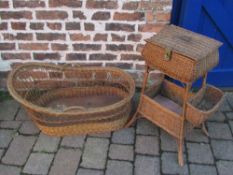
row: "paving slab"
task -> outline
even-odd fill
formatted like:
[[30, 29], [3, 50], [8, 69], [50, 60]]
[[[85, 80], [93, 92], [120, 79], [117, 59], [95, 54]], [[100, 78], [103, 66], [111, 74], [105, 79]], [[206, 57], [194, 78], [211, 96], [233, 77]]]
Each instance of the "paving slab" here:
[[225, 114], [227, 118], [227, 119], [232, 120], [233, 120], [233, 112], [232, 111], [230, 112], [225, 112]]
[[233, 169], [233, 162], [231, 161], [232, 162], [228, 161], [223, 161], [221, 160], [217, 162], [217, 167], [219, 174], [220, 175], [232, 175]]
[[193, 130], [187, 133], [185, 138], [187, 141], [198, 142], [208, 143], [209, 141], [208, 137], [207, 137], [201, 129], [193, 129]]
[[151, 157], [139, 155], [136, 156], [136, 157], [134, 169], [134, 174], [137, 175], [160, 175], [160, 161], [158, 157]]
[[50, 171], [49, 175], [73, 175], [75, 174], [79, 164], [81, 156], [81, 150], [77, 149], [67, 149], [61, 148], [57, 153], [54, 161]]
[[231, 111], [232, 110], [229, 104], [227, 99], [225, 98], [223, 101], [222, 105], [220, 106], [219, 111], [225, 111], [223, 112], [227, 111]]
[[24, 121], [21, 126], [19, 130], [20, 134], [33, 135], [35, 135], [39, 133], [40, 131], [35, 124], [31, 121]]
[[23, 169], [23, 172], [29, 174], [40, 174], [44, 175], [48, 174], [49, 168], [53, 159], [54, 154], [38, 153], [32, 153], [27, 161], [27, 162]]
[[60, 139], [61, 138], [57, 137], [48, 136], [42, 133], [40, 133], [40, 134], [35, 145], [33, 149], [34, 151], [45, 152], [53, 152], [57, 151], [58, 147], [58, 146]]
[[153, 135], [158, 136], [158, 127], [151, 122], [145, 119], [139, 119], [137, 122], [136, 132], [137, 134], [148, 135]]
[[233, 162], [233, 141], [219, 140], [212, 140], [211, 143], [214, 155], [217, 159], [232, 160]]
[[13, 166], [8, 165], [4, 165], [0, 164], [0, 175], [20, 175], [21, 168]]
[[88, 169], [79, 168], [77, 174], [78, 175], [104, 175], [104, 172], [100, 170], [96, 170]]
[[136, 150], [135, 148], [136, 153], [144, 154], [149, 155], [159, 155], [159, 141], [158, 137], [154, 136], [145, 136], [137, 135], [136, 140]]
[[111, 159], [124, 160], [133, 161], [134, 157], [134, 147], [130, 145], [125, 145], [111, 144], [110, 147], [109, 152], [109, 156]]
[[2, 121], [0, 124], [0, 128], [9, 129], [15, 129], [16, 130], [20, 127], [21, 123], [20, 121]]
[[127, 162], [125, 161], [121, 161], [109, 160], [107, 163], [106, 175], [133, 175], [133, 167], [132, 163]]
[[211, 138], [222, 139], [232, 139], [232, 136], [231, 131], [227, 123], [221, 123], [209, 122], [207, 123], [209, 135]]
[[0, 149], [0, 161], [1, 159], [1, 158], [4, 153], [4, 149]]
[[170, 135], [166, 132], [165, 131], [161, 131], [160, 140], [161, 138], [161, 149], [164, 151], [172, 151], [177, 152], [177, 144], [175, 138]]
[[9, 145], [15, 133], [13, 130], [10, 130], [0, 129], [0, 148], [7, 148]]
[[95, 137], [106, 138], [110, 138], [111, 136], [111, 132], [108, 132], [104, 133], [99, 133], [93, 134], [89, 134], [89, 136]]
[[202, 175], [200, 174], [207, 175], [217, 175], [216, 167], [214, 166], [204, 165], [190, 164], [190, 174], [193, 175]]
[[18, 111], [19, 105], [15, 100], [5, 100], [7, 101], [0, 102], [0, 120], [13, 120]]
[[227, 119], [226, 118], [223, 112], [217, 111], [219, 112], [214, 113], [208, 120], [208, 121], [212, 121], [223, 122]]
[[66, 147], [81, 148], [83, 147], [86, 136], [65, 136], [62, 140], [61, 145]]
[[134, 144], [135, 134], [135, 129], [133, 128], [125, 128], [127, 129], [122, 129], [118, 131], [113, 132], [112, 138], [112, 142], [114, 143], [125, 144]]
[[25, 110], [21, 107], [16, 117], [16, 120], [19, 121], [31, 120], [29, 116], [27, 114]]

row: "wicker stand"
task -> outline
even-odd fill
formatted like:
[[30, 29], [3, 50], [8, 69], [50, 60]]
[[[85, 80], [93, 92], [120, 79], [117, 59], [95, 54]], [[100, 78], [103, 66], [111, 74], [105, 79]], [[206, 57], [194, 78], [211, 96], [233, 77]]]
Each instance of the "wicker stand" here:
[[[218, 89], [206, 84], [207, 74], [208, 70], [209, 70], [218, 64], [218, 48], [221, 44], [216, 41], [183, 29], [172, 25], [170, 26], [166, 26], [160, 33], [148, 40], [143, 50], [142, 54], [146, 62], [146, 67], [139, 105], [137, 111], [134, 116], [129, 122], [127, 126], [131, 125], [139, 116], [144, 117], [163, 129], [171, 135], [177, 140], [178, 148], [178, 161], [180, 166], [184, 166], [183, 153], [183, 142], [185, 135], [185, 125], [187, 120], [193, 126], [202, 125], [202, 129], [207, 136], [208, 134], [204, 122], [209, 117], [217, 110], [223, 99], [223, 93]], [[160, 70], [166, 75], [183, 83], [184, 87], [178, 85], [167, 80], [163, 80], [161, 84], [153, 85], [147, 89], [146, 88], [149, 72], [155, 68]], [[203, 76], [202, 86], [197, 93], [192, 93], [191, 88], [194, 81]], [[201, 106], [204, 101], [212, 102], [209, 106], [205, 105]]]

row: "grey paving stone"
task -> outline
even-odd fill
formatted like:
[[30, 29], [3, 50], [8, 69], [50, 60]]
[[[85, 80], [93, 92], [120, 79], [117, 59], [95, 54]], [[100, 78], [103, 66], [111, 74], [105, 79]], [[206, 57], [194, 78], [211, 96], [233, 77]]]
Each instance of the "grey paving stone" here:
[[134, 144], [135, 133], [135, 129], [133, 128], [124, 128], [126, 129], [122, 129], [118, 131], [113, 132], [112, 138], [112, 142], [114, 143], [127, 144]]
[[213, 164], [214, 163], [214, 159], [209, 144], [197, 143], [187, 143], [188, 158], [190, 162], [197, 163]]
[[190, 164], [190, 174], [193, 175], [203, 175], [201, 174], [206, 175], [217, 175], [216, 167], [214, 166], [204, 165]]
[[81, 151], [78, 149], [67, 149], [61, 148], [56, 155], [55, 159], [51, 168], [49, 175], [73, 175], [75, 174], [79, 164], [81, 155]]
[[227, 119], [232, 120], [233, 120], [233, 112], [226, 112], [225, 114], [227, 118]]
[[21, 123], [20, 121], [2, 121], [0, 124], [1, 129], [2, 128], [9, 129], [18, 129]]
[[233, 121], [229, 121], [229, 124], [232, 132], [233, 134]]
[[207, 120], [210, 121], [217, 121], [218, 123], [218, 121], [222, 122], [225, 121], [226, 118], [224, 114], [222, 114], [224, 113], [219, 111], [215, 113], [214, 112], [213, 116], [212, 116]]
[[158, 127], [157, 127], [151, 122], [145, 119], [140, 119], [137, 121], [137, 125], [136, 132], [137, 134], [148, 135], [154, 135], [158, 136]]
[[167, 133], [163, 131], [161, 131], [160, 140], [161, 138], [161, 149], [164, 151], [173, 151], [177, 152], [177, 144], [175, 138], [171, 136]]
[[162, 163], [162, 173], [167, 174], [172, 174], [187, 175], [189, 174], [188, 169], [188, 167], [186, 162], [186, 158], [184, 155], [184, 161], [185, 163], [183, 167], [179, 166], [178, 162], [177, 153], [171, 153], [166, 152], [162, 153], [162, 159], [161, 157]]
[[232, 175], [233, 169], [233, 162], [227, 161], [223, 161], [221, 160], [217, 162], [217, 167], [219, 174], [220, 175]]
[[186, 140], [188, 141], [197, 142], [201, 142], [208, 143], [208, 141], [209, 141], [207, 136], [205, 135], [201, 129], [196, 129], [192, 130], [193, 131], [187, 133], [186, 136]]
[[232, 141], [218, 140], [212, 140], [211, 143], [213, 150], [214, 156], [218, 159], [233, 160], [233, 143]]
[[0, 148], [4, 148], [8, 147], [9, 144], [13, 137], [15, 132], [11, 130], [9, 130], [1, 129], [0, 132]]
[[95, 137], [106, 138], [110, 138], [111, 137], [111, 133], [109, 132], [105, 133], [102, 133], [90, 134], [90, 136]]
[[47, 174], [54, 155], [53, 154], [39, 153], [32, 153], [29, 158], [26, 164], [23, 169], [23, 172], [29, 174], [43, 174], [43, 175]]
[[48, 136], [42, 133], [40, 133], [39, 138], [38, 138], [36, 143], [33, 149], [34, 151], [47, 152], [55, 152], [57, 150], [60, 139], [59, 137], [54, 137]]
[[4, 150], [3, 149], [0, 149], [0, 161], [2, 156], [4, 152]]
[[209, 135], [211, 138], [224, 139], [232, 139], [232, 136], [231, 131], [228, 125], [229, 124], [223, 123], [215, 123], [209, 122], [207, 123]]
[[62, 140], [61, 145], [63, 146], [77, 148], [81, 148], [83, 147], [86, 136], [65, 136]]
[[20, 173], [21, 169], [18, 167], [16, 167], [8, 165], [4, 165], [0, 164], [0, 175], [20, 175]]
[[20, 109], [17, 115], [15, 120], [19, 121], [18, 120], [20, 121], [31, 120], [23, 108], [20, 108]]
[[19, 104], [14, 100], [5, 100], [7, 101], [0, 102], [0, 120], [13, 120], [18, 110], [19, 106]]
[[79, 168], [77, 174], [78, 175], [104, 175], [104, 172], [100, 170], [95, 170], [87, 169]]
[[133, 175], [133, 166], [132, 164], [128, 162], [122, 161], [109, 160], [107, 163], [106, 175]]
[[14, 138], [9, 147], [5, 155], [2, 159], [2, 163], [3, 162], [7, 164], [19, 165], [23, 165], [26, 161], [29, 155], [33, 145], [36, 139], [35, 137], [31, 136], [23, 136], [19, 135], [15, 137]]
[[86, 142], [82, 159], [81, 166], [88, 168], [103, 169], [105, 168], [105, 165], [107, 157], [107, 153], [109, 144], [109, 140], [108, 139], [100, 138], [90, 138], [88, 137]]
[[225, 95], [225, 97], [229, 103], [232, 108], [233, 106], [233, 93], [231, 92], [226, 92]]
[[110, 147], [109, 152], [109, 156], [111, 159], [126, 160], [133, 161], [134, 157], [134, 147], [130, 145], [123, 145], [111, 144]]
[[40, 131], [35, 124], [31, 121], [24, 121], [21, 126], [19, 130], [19, 131], [21, 134], [34, 135], [39, 133]]
[[231, 107], [230, 107], [227, 99], [225, 98], [222, 104], [219, 109], [219, 111], [231, 111]]
[[137, 175], [160, 175], [160, 162], [159, 158], [155, 157], [151, 157], [138, 155], [136, 157], [134, 169], [134, 174]]
[[159, 144], [158, 137], [154, 136], [139, 136], [139, 134], [136, 138], [136, 153], [138, 153], [150, 155], [159, 155]]

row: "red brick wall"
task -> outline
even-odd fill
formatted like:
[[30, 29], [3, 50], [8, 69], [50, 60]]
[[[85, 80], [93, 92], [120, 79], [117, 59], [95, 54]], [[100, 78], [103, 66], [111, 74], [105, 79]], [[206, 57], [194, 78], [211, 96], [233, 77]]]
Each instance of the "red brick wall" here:
[[161, 29], [163, 25], [169, 22], [171, 7], [171, 0], [153, 0], [139, 1], [127, 0], [95, 1], [85, 0], [83, 1], [73, 0], [2, 0], [0, 2], [0, 62], [0, 71], [3, 72], [11, 69], [12, 63], [21, 63], [31, 61], [60, 62], [78, 63], [91, 65], [116, 66], [124, 69], [133, 70], [141, 69], [144, 63], [140, 55], [141, 49], [144, 43], [144, 39], [150, 37]]

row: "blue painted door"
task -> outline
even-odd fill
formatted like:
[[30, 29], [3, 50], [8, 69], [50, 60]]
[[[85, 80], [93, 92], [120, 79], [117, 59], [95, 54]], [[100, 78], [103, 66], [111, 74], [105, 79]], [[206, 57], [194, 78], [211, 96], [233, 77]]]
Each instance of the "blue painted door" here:
[[[195, 32], [203, 34], [216, 39], [224, 43], [222, 47], [221, 45], [220, 52], [220, 60], [219, 65], [208, 74], [207, 82], [220, 87], [233, 87], [233, 0], [180, 0], [174, 0], [173, 8], [174, 7], [172, 18], [172, 22], [182, 27], [186, 28]], [[178, 11], [177, 8], [181, 8]]]

